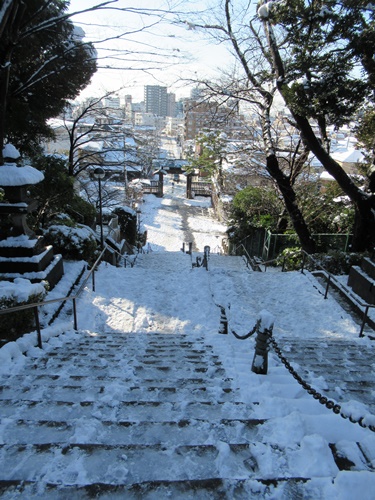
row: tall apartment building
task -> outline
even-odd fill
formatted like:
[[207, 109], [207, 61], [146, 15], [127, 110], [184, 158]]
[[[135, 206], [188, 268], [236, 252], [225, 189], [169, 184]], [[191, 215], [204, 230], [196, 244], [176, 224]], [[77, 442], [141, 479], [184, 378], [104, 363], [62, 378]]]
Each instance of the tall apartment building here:
[[151, 113], [158, 116], [167, 116], [167, 87], [158, 86], [154, 85], [148, 85], [144, 87], [144, 91], [145, 113]]
[[144, 87], [144, 92], [145, 112], [164, 117], [168, 116], [171, 117], [176, 117], [176, 97], [174, 93], [167, 93], [167, 87], [159, 86], [153, 86], [149, 85]]
[[170, 117], [175, 117], [176, 115], [176, 95], [173, 93], [167, 93], [167, 116]]

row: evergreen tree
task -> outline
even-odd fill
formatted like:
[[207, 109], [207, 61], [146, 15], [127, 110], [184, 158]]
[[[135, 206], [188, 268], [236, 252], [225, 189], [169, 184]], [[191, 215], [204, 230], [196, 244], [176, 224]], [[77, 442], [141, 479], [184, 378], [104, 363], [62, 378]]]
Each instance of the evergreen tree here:
[[226, 154], [226, 139], [225, 134], [223, 134], [218, 131], [207, 131], [200, 134], [196, 137], [197, 154], [191, 157], [188, 168], [188, 171], [198, 170], [202, 174], [217, 178], [220, 187], [222, 188], [224, 183], [223, 164]]
[[[336, 0], [318, 1], [292, 0], [286, 4], [282, 2], [260, 3], [258, 14], [263, 26], [266, 41], [278, 89], [290, 111], [305, 142], [324, 167], [336, 180], [355, 207], [356, 215], [354, 227], [353, 250], [359, 251], [372, 248], [375, 244], [375, 197], [373, 193], [368, 193], [359, 186], [355, 182], [331, 156], [327, 131], [328, 124], [337, 127], [350, 121], [373, 97], [375, 78], [375, 66], [374, 62], [375, 44], [374, 8], [371, 3], [361, 0], [348, 0], [344, 2]], [[313, 127], [316, 122], [319, 127], [319, 134]]]
[[62, 111], [68, 99], [74, 98], [88, 83], [96, 69], [95, 52], [91, 44], [84, 44], [67, 14], [68, 1], [60, 0], [8, 0], [3, 3], [0, 15], [0, 137], [2, 145], [5, 139], [13, 142], [19, 150], [29, 152], [37, 146], [40, 137], [45, 136], [51, 133], [46, 124], [47, 120]]

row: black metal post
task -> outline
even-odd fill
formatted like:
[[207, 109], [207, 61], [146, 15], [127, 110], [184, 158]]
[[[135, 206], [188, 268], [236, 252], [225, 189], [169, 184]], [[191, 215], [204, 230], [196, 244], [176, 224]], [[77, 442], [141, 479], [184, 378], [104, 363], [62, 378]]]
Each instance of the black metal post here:
[[103, 250], [104, 246], [103, 226], [102, 211], [102, 193], [101, 184], [101, 180], [100, 176], [98, 180], [99, 192], [99, 204], [100, 224], [100, 234], [101, 250]]
[[262, 317], [257, 325], [257, 335], [254, 356], [251, 369], [254, 373], [259, 374], [267, 374], [268, 370], [268, 361], [269, 339], [271, 338], [273, 329], [273, 321], [268, 328], [262, 325]]
[[257, 336], [254, 356], [251, 371], [257, 374], [267, 374], [268, 370], [268, 339], [270, 335], [270, 331], [265, 329], [264, 331], [259, 331]]
[[367, 321], [369, 306], [370, 305], [367, 305], [364, 312], [363, 320], [361, 326], [359, 337], [363, 337], [364, 335], [363, 333], [366, 321]]
[[77, 313], [76, 302], [76, 298], [73, 298], [73, 308], [74, 324], [74, 329], [77, 330], [78, 330]]
[[37, 306], [32, 309], [34, 309], [34, 313], [36, 326], [38, 342], [38, 347], [42, 349], [42, 340], [40, 326], [38, 311], [38, 307]]
[[328, 295], [328, 292], [331, 279], [331, 275], [329, 273], [328, 277], [327, 284], [325, 292], [324, 299], [327, 299]]

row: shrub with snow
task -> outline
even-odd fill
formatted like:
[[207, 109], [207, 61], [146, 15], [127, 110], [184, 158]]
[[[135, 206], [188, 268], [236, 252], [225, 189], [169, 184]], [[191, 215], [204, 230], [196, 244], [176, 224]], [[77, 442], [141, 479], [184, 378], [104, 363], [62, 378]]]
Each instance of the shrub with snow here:
[[45, 231], [44, 235], [47, 243], [53, 245], [55, 253], [61, 253], [64, 259], [77, 260], [84, 260], [90, 263], [94, 261], [96, 257], [98, 248], [97, 242], [95, 236], [90, 228], [82, 227], [69, 227], [62, 225], [52, 225]]
[[[28, 279], [16, 278], [14, 282], [4, 281], [0, 281], [0, 310], [27, 304], [42, 302], [46, 294], [46, 289], [42, 283], [31, 283]], [[34, 313], [33, 309], [26, 309], [14, 313], [10, 313], [1, 315], [0, 328], [0, 336], [3, 341], [15, 340], [23, 334], [34, 328]]]
[[126, 206], [116, 207], [116, 209], [112, 212], [118, 217], [118, 221], [121, 232], [121, 237], [126, 240], [129, 244], [134, 245], [136, 244], [137, 234], [137, 225], [136, 212], [129, 207]]

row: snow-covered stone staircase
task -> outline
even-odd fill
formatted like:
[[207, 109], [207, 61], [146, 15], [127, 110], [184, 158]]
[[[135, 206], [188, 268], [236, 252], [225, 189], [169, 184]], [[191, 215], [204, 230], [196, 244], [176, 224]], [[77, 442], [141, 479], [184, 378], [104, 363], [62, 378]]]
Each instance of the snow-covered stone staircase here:
[[[375, 460], [374, 443], [370, 431], [360, 428], [345, 441], [335, 425], [353, 425], [330, 412], [306, 394], [273, 353], [268, 376], [258, 376], [250, 372], [254, 343], [254, 338], [238, 347], [232, 336], [218, 334], [220, 313], [209, 295], [217, 293], [222, 300], [226, 297], [225, 280], [235, 279], [240, 298], [247, 295], [250, 275], [243, 272], [244, 264], [241, 258], [211, 257], [210, 272], [200, 268], [192, 271], [188, 256], [181, 254], [171, 256], [151, 254], [140, 258], [136, 268], [121, 270], [104, 267], [97, 278], [99, 290], [104, 277], [113, 285], [105, 311], [108, 316], [105, 323], [103, 310], [98, 316], [102, 331], [69, 332], [45, 344], [43, 351], [36, 351], [16, 374], [0, 376], [0, 498], [47, 499], [115, 498], [138, 499], [260, 499], [335, 498], [337, 484], [345, 491], [345, 473], [373, 474]], [[110, 308], [134, 320], [124, 324], [144, 326], [136, 331], [121, 332], [109, 320]], [[197, 297], [197, 302], [187, 301], [187, 308], [193, 308], [190, 316], [182, 317], [181, 309], [174, 306], [185, 297]], [[163, 323], [160, 316], [168, 311], [167, 318], [177, 317], [162, 334], [154, 329]], [[87, 292], [87, 301], [97, 300], [98, 308], [105, 302], [104, 298]], [[297, 348], [291, 341], [288, 353], [298, 361]], [[304, 359], [304, 368], [318, 356], [313, 353]], [[154, 320], [149, 322], [135, 321], [138, 313]], [[130, 308], [130, 298], [135, 296], [138, 302]], [[199, 317], [199, 324], [191, 321]]]
[[255, 439], [257, 426], [263, 421], [248, 418], [250, 408], [237, 397], [218, 357], [205, 339], [193, 336], [153, 334], [103, 335], [93, 336], [77, 333], [60, 348], [48, 351], [45, 356], [29, 362], [21, 375], [2, 378], [1, 400], [3, 411], [0, 454], [2, 464], [0, 490], [6, 498], [18, 493], [25, 498], [46, 498], [53, 494], [53, 498], [75, 498], [83, 494], [116, 493], [131, 498], [146, 498], [153, 493], [152, 498], [175, 497], [185, 492], [197, 494], [203, 491], [216, 497], [226, 489], [244, 490], [248, 477], [254, 475], [258, 468], [248, 444]]
[[362, 403], [371, 414], [375, 416], [375, 402], [373, 390], [375, 386], [375, 373], [371, 368], [374, 362], [374, 347], [371, 342], [363, 343], [360, 347], [347, 340], [337, 339], [332, 343], [327, 340], [307, 339], [299, 339], [284, 337], [280, 343], [284, 355], [298, 373], [306, 382], [311, 383], [318, 377], [320, 385], [316, 389], [321, 391], [328, 397], [338, 403], [345, 402], [349, 399], [354, 399], [358, 402]]
[[[259, 442], [260, 429], [268, 419], [251, 417], [258, 402], [244, 402], [209, 339], [200, 336], [160, 334], [95, 335], [80, 332], [68, 335], [64, 346], [48, 349], [45, 356], [29, 360], [23, 371], [16, 376], [1, 378], [1, 396], [2, 416], [0, 453], [1, 469], [0, 491], [3, 498], [117, 498], [271, 498], [278, 491], [279, 498], [302, 498], [310, 477], [296, 474], [299, 448]], [[278, 477], [269, 468], [269, 462], [277, 464]], [[312, 454], [311, 462], [319, 461], [319, 456]]]

